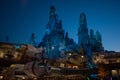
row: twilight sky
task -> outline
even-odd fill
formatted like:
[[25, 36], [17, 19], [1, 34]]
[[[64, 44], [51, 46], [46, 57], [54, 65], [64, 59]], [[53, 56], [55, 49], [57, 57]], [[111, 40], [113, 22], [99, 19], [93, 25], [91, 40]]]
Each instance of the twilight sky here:
[[9, 38], [9, 42], [16, 43], [29, 43], [29, 41], [31, 33], [35, 33], [36, 39], [36, 40], [40, 42], [42, 38], [45, 33], [45, 28], [47, 23], [48, 23], [50, 7], [52, 5], [54, 5], [56, 9], [59, 19], [61, 19], [63, 24], [63, 29], [67, 32], [69, 33], [69, 37], [74, 39], [75, 42], [77, 42], [77, 30], [79, 26], [79, 17], [81, 12], [85, 12], [87, 19], [87, 21], [88, 29], [92, 28], [92, 29], [96, 31], [96, 30], [100, 31], [100, 32], [102, 36], [102, 40], [104, 48], [108, 50], [112, 50], [119, 51], [120, 53], [120, 0], [0, 0], [0, 41], [6, 41], [6, 38], [5, 38], [8, 34]]

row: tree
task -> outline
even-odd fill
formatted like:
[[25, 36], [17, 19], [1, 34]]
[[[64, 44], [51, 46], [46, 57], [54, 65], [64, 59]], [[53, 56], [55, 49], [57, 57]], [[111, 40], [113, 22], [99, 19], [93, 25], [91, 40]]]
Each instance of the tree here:
[[8, 41], [9, 43], [9, 36], [8, 35], [5, 37], [7, 43]]
[[34, 46], [36, 46], [35, 35], [33, 32], [30, 37], [30, 44]]

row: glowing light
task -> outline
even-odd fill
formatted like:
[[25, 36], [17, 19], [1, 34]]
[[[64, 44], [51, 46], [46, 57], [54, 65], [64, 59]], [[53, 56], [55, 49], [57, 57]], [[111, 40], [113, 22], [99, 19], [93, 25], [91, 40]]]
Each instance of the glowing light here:
[[3, 79], [3, 76], [0, 76], [0, 79]]
[[70, 56], [73, 54], [69, 53], [69, 57]]
[[84, 56], [81, 56], [82, 59]]
[[54, 46], [52, 46], [52, 51], [54, 48]]
[[34, 79], [35, 80], [37, 80], [36, 76]]
[[22, 79], [25, 79], [25, 77], [22, 77]]

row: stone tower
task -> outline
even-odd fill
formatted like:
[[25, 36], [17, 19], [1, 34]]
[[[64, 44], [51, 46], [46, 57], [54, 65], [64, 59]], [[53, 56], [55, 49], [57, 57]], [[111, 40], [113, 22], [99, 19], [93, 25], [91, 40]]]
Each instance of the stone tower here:
[[91, 43], [88, 41], [90, 41], [88, 33], [87, 22], [86, 18], [85, 13], [81, 13], [80, 16], [79, 24], [78, 33], [78, 43], [79, 49], [83, 48], [84, 49], [86, 53], [83, 55], [87, 55], [88, 59], [88, 62], [91, 66], [92, 62], [92, 54], [91, 47], [89, 43]]
[[44, 40], [42, 42], [42, 46], [43, 44], [46, 49], [45, 52], [47, 56], [47, 58], [51, 59], [55, 59], [60, 57], [61, 54], [60, 53], [61, 49], [64, 48], [65, 44], [64, 35], [64, 31], [62, 27], [62, 21], [58, 19], [56, 12], [56, 10], [54, 6], [51, 6], [50, 8], [49, 19], [48, 24], [46, 26], [46, 32], [42, 40]]
[[58, 20], [55, 7], [53, 6], [50, 7], [50, 11], [49, 16], [50, 14], [48, 24], [46, 26], [46, 33], [49, 35], [55, 26], [56, 23], [58, 23]]

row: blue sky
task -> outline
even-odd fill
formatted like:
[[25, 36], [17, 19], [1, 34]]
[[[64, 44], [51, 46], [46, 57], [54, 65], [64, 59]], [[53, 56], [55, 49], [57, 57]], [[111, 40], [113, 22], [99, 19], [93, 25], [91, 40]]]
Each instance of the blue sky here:
[[73, 38], [75, 41], [76, 43], [77, 41], [77, 30], [79, 26], [79, 17], [81, 12], [85, 12], [87, 18], [87, 22], [88, 28], [89, 30], [91, 28], [95, 30], [99, 30], [102, 36], [102, 40], [104, 48], [108, 50], [113, 50], [118, 51], [120, 52], [120, 28], [120, 0], [0, 0], [0, 41], [5, 41], [5, 36], [9, 35], [9, 42], [16, 43], [28, 43], [30, 38], [31, 33], [35, 33], [36, 39], [37, 41], [41, 41], [41, 39], [45, 33], [45, 29], [47, 22], [48, 24], [49, 12], [50, 6], [53, 5], [55, 6], [59, 19], [61, 19], [63, 24], [63, 29], [65, 29], [65, 31], [69, 33], [69, 37]]

